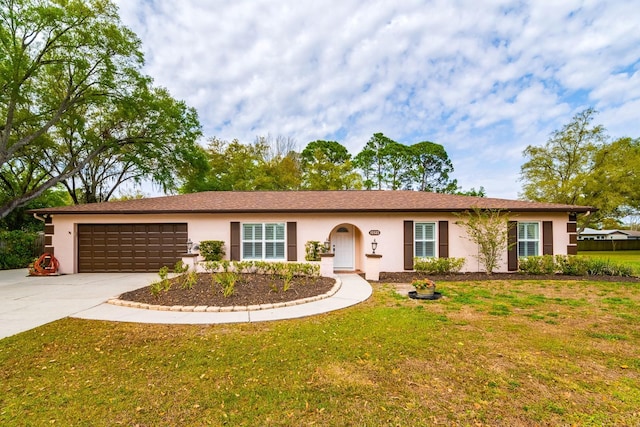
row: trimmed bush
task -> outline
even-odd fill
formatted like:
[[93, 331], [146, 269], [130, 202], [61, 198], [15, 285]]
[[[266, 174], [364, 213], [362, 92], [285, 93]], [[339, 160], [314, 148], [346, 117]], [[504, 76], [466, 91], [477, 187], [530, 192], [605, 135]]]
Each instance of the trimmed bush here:
[[204, 263], [205, 270], [211, 273], [221, 272], [252, 273], [279, 276], [284, 274], [302, 277], [320, 277], [320, 268], [319, 264], [313, 263], [303, 263], [271, 261], [253, 261], [249, 260], [243, 261], [232, 261], [225, 260], [221, 261], [209, 261]]
[[200, 253], [203, 257], [205, 261], [221, 261], [226, 253], [224, 249], [224, 241], [216, 240], [206, 240], [199, 243], [200, 249]]
[[529, 274], [539, 275], [544, 274], [556, 274], [556, 265], [553, 256], [549, 255], [545, 255], [543, 256], [537, 256], [523, 257], [519, 259], [518, 266], [520, 271]]
[[433, 274], [445, 274], [456, 273], [460, 271], [464, 265], [466, 259], [462, 258], [414, 258], [414, 268], [416, 271]]
[[561, 274], [567, 275], [578, 276], [586, 275], [588, 271], [588, 259], [579, 256], [559, 255], [555, 256], [556, 271]]

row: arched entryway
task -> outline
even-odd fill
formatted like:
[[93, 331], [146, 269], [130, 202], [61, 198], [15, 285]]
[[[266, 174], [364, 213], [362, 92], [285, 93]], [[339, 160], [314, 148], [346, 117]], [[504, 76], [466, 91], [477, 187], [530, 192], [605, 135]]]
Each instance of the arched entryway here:
[[359, 241], [361, 234], [360, 230], [352, 224], [345, 223], [337, 226], [331, 231], [330, 238], [332, 251], [334, 254], [334, 270], [343, 271], [353, 271], [359, 269], [361, 262], [358, 256], [360, 246]]

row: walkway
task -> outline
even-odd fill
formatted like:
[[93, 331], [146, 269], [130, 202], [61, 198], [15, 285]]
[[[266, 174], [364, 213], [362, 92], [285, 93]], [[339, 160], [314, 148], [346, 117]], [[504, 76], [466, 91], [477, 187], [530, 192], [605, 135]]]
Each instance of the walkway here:
[[191, 312], [161, 311], [126, 307], [105, 303], [99, 305], [75, 314], [71, 317], [95, 320], [104, 320], [126, 322], [170, 324], [214, 324], [270, 321], [305, 317], [341, 309], [357, 304], [368, 299], [372, 293], [372, 289], [368, 282], [356, 274], [339, 274], [338, 279], [342, 281], [342, 286], [333, 296], [319, 301], [285, 307], [261, 310], [232, 312]]
[[304, 317], [340, 309], [354, 305], [369, 298], [373, 290], [366, 280], [355, 274], [341, 274], [337, 277], [343, 281], [339, 291], [331, 297], [323, 300], [287, 307], [245, 312], [177, 312], [159, 311], [116, 306], [105, 302], [123, 293], [148, 285], [157, 278], [157, 273], [89, 273], [44, 277], [27, 277], [27, 269], [0, 271], [0, 339], [67, 317], [101, 320], [148, 323], [203, 324], [254, 322]]

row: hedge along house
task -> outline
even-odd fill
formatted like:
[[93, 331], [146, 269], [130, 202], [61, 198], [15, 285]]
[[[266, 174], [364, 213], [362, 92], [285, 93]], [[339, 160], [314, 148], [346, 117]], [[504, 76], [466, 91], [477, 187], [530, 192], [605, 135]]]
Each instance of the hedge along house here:
[[158, 271], [163, 265], [172, 266], [187, 252], [187, 241], [197, 243], [204, 240], [221, 240], [225, 243], [226, 260], [305, 261], [305, 244], [310, 241], [328, 242], [332, 253], [333, 269], [343, 271], [365, 271], [376, 241], [375, 257], [379, 271], [394, 272], [412, 270], [414, 257], [462, 257], [466, 259], [463, 271], [482, 271], [476, 257], [478, 247], [468, 239], [465, 229], [457, 223], [460, 214], [473, 208], [502, 210], [512, 222], [509, 239], [514, 244], [508, 252], [506, 247], [498, 271], [516, 271], [518, 256], [553, 254], [575, 254], [577, 250], [576, 215], [592, 211], [590, 207], [407, 191], [283, 191], [279, 192], [206, 192], [154, 198], [40, 209], [30, 211], [45, 221], [46, 251], [52, 253], [60, 261], [60, 273], [95, 272], [131, 272]]

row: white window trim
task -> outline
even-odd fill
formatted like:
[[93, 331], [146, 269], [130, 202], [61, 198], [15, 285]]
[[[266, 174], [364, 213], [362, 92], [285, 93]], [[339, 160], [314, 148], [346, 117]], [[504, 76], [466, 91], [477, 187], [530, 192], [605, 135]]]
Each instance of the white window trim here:
[[[274, 261], [286, 261], [287, 257], [287, 229], [286, 222], [271, 221], [267, 222], [255, 222], [241, 223], [241, 239], [240, 243], [241, 247], [241, 260]], [[244, 230], [246, 225], [262, 225], [262, 240], [245, 240], [245, 235]], [[284, 231], [283, 239], [266, 240], [266, 225], [273, 225], [282, 226]], [[283, 243], [283, 256], [280, 258], [267, 258], [266, 243]], [[261, 258], [251, 257], [245, 257], [244, 246], [246, 242], [251, 243], [261, 243], [261, 252], [262, 256]]]
[[[540, 256], [542, 248], [542, 227], [540, 221], [519, 221], [517, 224], [517, 251], [518, 257], [535, 256]], [[537, 239], [531, 239], [521, 238], [520, 233], [520, 224], [537, 224]], [[520, 242], [537, 242], [537, 253], [533, 255], [532, 254], [524, 255], [520, 254]]]
[[[416, 229], [419, 224], [432, 224], [434, 228], [434, 238], [435, 239], [431, 240], [424, 239], [419, 242], [434, 242], [434, 253], [433, 257], [425, 257], [428, 258], [438, 258], [438, 221], [414, 221], [413, 251], [414, 258], [419, 256], [416, 253], [417, 246], [416, 244], [418, 241], [416, 237]], [[424, 256], [419, 258], [425, 258]]]

